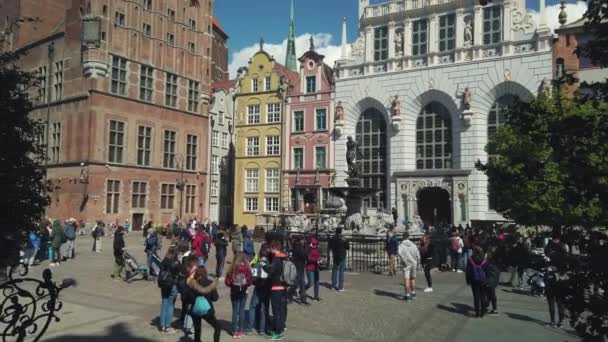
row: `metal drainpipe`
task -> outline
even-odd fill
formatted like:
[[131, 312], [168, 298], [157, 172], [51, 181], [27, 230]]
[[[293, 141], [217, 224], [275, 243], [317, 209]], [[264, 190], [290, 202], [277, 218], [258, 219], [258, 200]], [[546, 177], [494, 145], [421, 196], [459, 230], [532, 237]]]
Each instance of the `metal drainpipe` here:
[[46, 185], [48, 181], [48, 167], [49, 159], [50, 129], [50, 105], [52, 97], [51, 96], [52, 67], [52, 62], [53, 64], [55, 50], [53, 41], [48, 46], [48, 63], [47, 82], [46, 86], [47, 90], [47, 100], [46, 107], [47, 111], [46, 116], [46, 125], [45, 129], [46, 133], [45, 152], [44, 156], [45, 160], [45, 172], [44, 179]]

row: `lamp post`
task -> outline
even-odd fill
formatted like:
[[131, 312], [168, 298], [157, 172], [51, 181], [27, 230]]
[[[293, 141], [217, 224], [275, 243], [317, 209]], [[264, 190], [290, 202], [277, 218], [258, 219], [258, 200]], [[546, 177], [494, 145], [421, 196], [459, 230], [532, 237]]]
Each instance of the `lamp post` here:
[[180, 192], [180, 202], [179, 217], [179, 221], [183, 220], [182, 219], [183, 207], [183, 195], [185, 187], [186, 182], [184, 179], [184, 159], [182, 155], [179, 153], [176, 157], [176, 166], [180, 171], [180, 179], [181, 180], [177, 181], [176, 187]]

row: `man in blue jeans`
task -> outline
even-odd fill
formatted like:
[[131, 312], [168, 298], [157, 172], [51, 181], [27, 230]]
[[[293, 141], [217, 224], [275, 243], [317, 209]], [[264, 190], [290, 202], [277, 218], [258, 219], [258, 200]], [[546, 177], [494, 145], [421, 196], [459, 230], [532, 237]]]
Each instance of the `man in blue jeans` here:
[[332, 288], [337, 290], [339, 292], [344, 292], [344, 276], [346, 261], [346, 256], [347, 252], [350, 248], [350, 244], [342, 235], [342, 229], [337, 227], [335, 235], [329, 242], [329, 247], [332, 252], [333, 261], [332, 276]]

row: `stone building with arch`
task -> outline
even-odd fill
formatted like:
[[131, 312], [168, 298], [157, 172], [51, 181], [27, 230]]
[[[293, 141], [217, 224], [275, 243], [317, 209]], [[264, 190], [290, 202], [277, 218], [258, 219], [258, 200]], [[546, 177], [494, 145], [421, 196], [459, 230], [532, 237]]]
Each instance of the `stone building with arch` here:
[[505, 110], [516, 100], [528, 101], [552, 78], [551, 45], [552, 36], [544, 23], [545, 7], [542, 0], [539, 27], [526, 10], [525, 1], [494, 1], [483, 6], [474, 1], [392, 1], [371, 6], [367, 0], [359, 0], [359, 38], [353, 43], [349, 54], [343, 38], [342, 56], [336, 63], [336, 103], [342, 102], [343, 122], [334, 128], [336, 185], [345, 185], [346, 155], [346, 139], [351, 135], [359, 144], [360, 155], [357, 161], [361, 169], [364, 185], [381, 189], [377, 197], [366, 199], [367, 215], [372, 217], [379, 207], [387, 211], [397, 207], [399, 226], [411, 222], [422, 222], [431, 225], [443, 222], [457, 225], [480, 221], [501, 221], [505, 219], [492, 209], [493, 197], [487, 191], [487, 177], [475, 169], [475, 161], [487, 161], [492, 151], [486, 151], [486, 145], [504, 119]]

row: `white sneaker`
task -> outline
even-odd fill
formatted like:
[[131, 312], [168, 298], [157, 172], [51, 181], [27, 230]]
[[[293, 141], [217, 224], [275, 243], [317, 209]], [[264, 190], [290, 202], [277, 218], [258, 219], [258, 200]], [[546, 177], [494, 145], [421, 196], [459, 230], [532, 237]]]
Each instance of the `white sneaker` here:
[[57, 266], [55, 263], [50, 263], [49, 266], [52, 267]]
[[462, 270], [458, 270], [455, 272], [459, 273], [463, 273], [463, 271]]
[[452, 269], [452, 272], [456, 272], [456, 269]]
[[423, 290], [423, 292], [428, 293], [433, 292], [433, 289], [431, 287], [427, 287], [427, 288]]

